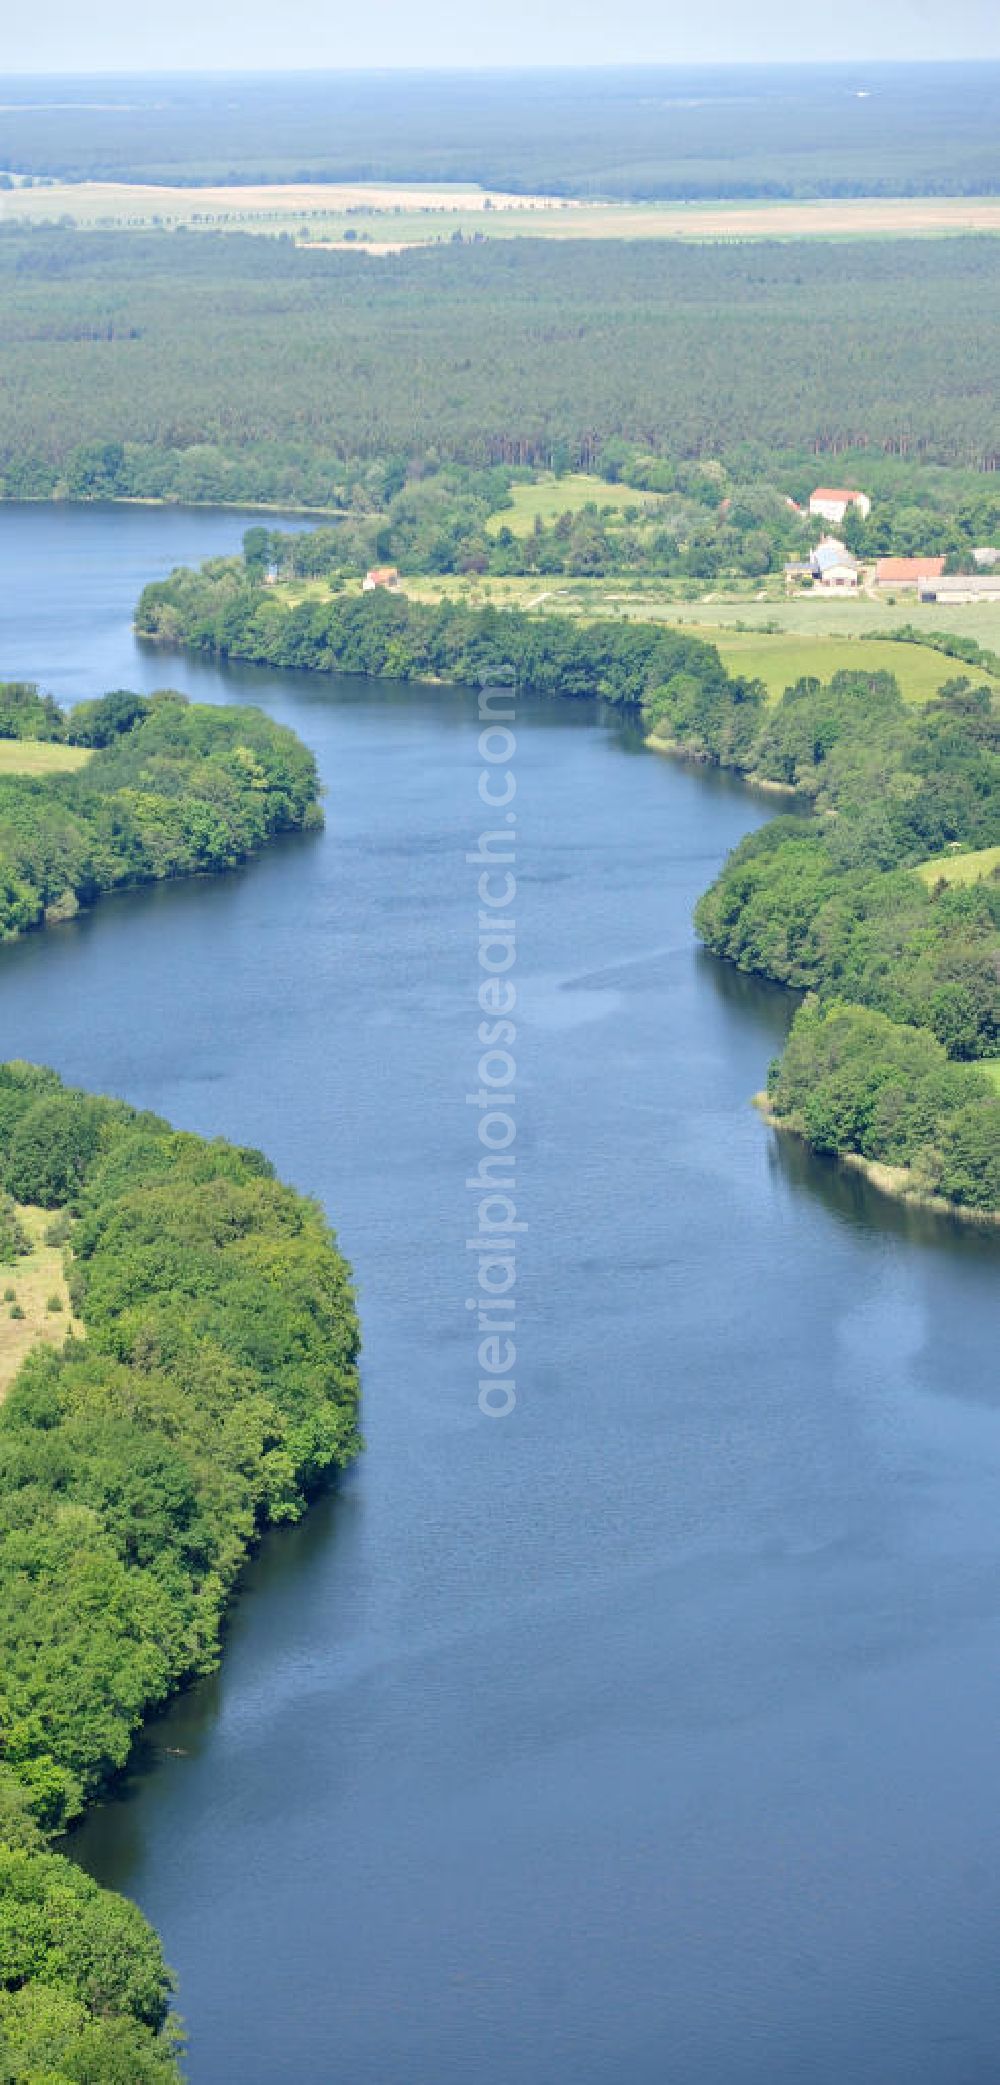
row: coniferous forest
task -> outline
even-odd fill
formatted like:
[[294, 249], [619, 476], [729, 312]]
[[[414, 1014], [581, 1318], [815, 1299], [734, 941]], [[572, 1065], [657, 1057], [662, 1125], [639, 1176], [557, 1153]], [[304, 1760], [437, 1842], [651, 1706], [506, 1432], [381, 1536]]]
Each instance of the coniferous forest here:
[[597, 466], [608, 445], [620, 439], [669, 458], [734, 457], [748, 474], [773, 478], [780, 453], [832, 457], [848, 450], [991, 471], [1000, 457], [995, 343], [1000, 325], [1000, 244], [989, 238], [699, 246], [672, 243], [502, 241], [415, 251], [385, 258], [297, 249], [289, 239], [207, 233], [106, 233], [0, 227], [0, 491], [8, 497], [156, 497], [339, 505], [367, 495], [358, 460], [404, 475], [413, 461]]
[[189, 183], [283, 181], [458, 182], [567, 196], [664, 198], [966, 194], [995, 193], [1000, 179], [996, 142], [997, 65], [845, 63], [820, 67], [793, 63], [710, 67], [687, 65], [475, 72], [240, 74], [160, 80], [122, 75], [61, 80], [55, 108], [51, 82], [16, 77], [7, 81], [0, 119], [0, 165], [61, 178]]

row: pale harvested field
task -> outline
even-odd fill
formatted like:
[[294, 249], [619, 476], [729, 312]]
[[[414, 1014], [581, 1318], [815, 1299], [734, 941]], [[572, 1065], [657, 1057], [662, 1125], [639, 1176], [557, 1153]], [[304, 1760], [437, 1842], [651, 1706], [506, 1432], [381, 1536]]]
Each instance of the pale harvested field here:
[[862, 198], [802, 201], [747, 200], [719, 203], [596, 203], [537, 195], [522, 196], [458, 185], [306, 183], [177, 187], [114, 183], [55, 184], [0, 193], [0, 219], [40, 220], [67, 217], [83, 228], [186, 224], [195, 229], [308, 230], [313, 244], [338, 248], [349, 228], [372, 256], [479, 230], [494, 238], [526, 235], [564, 238], [676, 238], [705, 241], [753, 238], [876, 237], [984, 232], [1000, 234], [1000, 197]]
[[[0, 1265], [0, 1299], [7, 1288], [13, 1289], [25, 1316], [12, 1320], [10, 1302], [0, 1301], [0, 1402], [7, 1392], [29, 1350], [40, 1341], [61, 1346], [71, 1331], [82, 1338], [84, 1326], [71, 1315], [64, 1269], [62, 1248], [46, 1245], [43, 1237], [57, 1212], [17, 1204], [20, 1221], [35, 1243], [33, 1252]], [[53, 1313], [47, 1309], [49, 1297], [60, 1296], [63, 1308]]]
[[513, 211], [523, 214], [580, 207], [542, 196], [512, 195], [459, 184], [434, 186], [325, 183], [270, 184], [181, 187], [106, 182], [54, 183], [0, 193], [0, 217], [37, 220], [69, 214], [82, 224], [94, 224], [112, 219], [151, 222], [157, 217], [186, 221], [225, 214], [294, 218], [317, 211], [328, 217], [350, 212], [456, 212]]

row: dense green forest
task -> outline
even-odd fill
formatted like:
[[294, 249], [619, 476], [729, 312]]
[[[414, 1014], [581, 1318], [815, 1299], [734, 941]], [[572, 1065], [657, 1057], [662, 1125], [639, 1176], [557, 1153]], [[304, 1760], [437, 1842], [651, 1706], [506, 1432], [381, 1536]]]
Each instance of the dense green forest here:
[[56, 1074], [26, 1065], [0, 1067], [0, 1184], [9, 1197], [53, 1211], [51, 1238], [66, 1245], [71, 1298], [86, 1335], [30, 1354], [0, 1412], [0, 2077], [125, 2085], [174, 2077], [167, 2012], [170, 1988], [156, 1940], [133, 1907], [103, 1892], [43, 1845], [123, 1768], [142, 1716], [183, 1681], [216, 1663], [222, 1614], [248, 1550], [262, 1526], [298, 1517], [309, 1491], [357, 1452], [357, 1325], [348, 1272], [318, 1207], [279, 1183], [261, 1153], [177, 1132], [157, 1117], [63, 1086]]
[[692, 198], [785, 195], [988, 193], [1000, 184], [997, 126], [1000, 68], [994, 64], [881, 64], [863, 66], [732, 65], [481, 72], [260, 75], [7, 79], [0, 119], [0, 167], [63, 177], [182, 182], [316, 179], [479, 182], [487, 186], [579, 196]]
[[[711, 643], [658, 624], [581, 621], [445, 603], [432, 607], [384, 593], [340, 594], [291, 606], [270, 590], [251, 560], [219, 559], [146, 587], [138, 608], [139, 631], [213, 653], [285, 667], [464, 681], [504, 669], [540, 692], [642, 707], [654, 740], [794, 794], [818, 814], [777, 819], [740, 845], [698, 907], [697, 927], [711, 950], [830, 1004], [844, 1001], [872, 1034], [869, 1010], [891, 1022], [898, 1050], [911, 1030], [924, 1031], [912, 1047], [946, 1068], [923, 1089], [923, 1111], [899, 1112], [895, 1133], [877, 1153], [850, 1139], [840, 1147], [912, 1166], [924, 1190], [981, 1210], [1000, 1208], [1000, 1095], [962, 1062], [1000, 1056], [1000, 882], [928, 885], [912, 869], [954, 847], [982, 849], [1000, 845], [1000, 723], [989, 688], [942, 665], [942, 691], [924, 709], [905, 704], [889, 673], [838, 673], [828, 685], [804, 679], [768, 707], [761, 684], [728, 675]], [[807, 1024], [797, 1039], [794, 1068], [819, 1030]], [[962, 1160], [952, 1160], [952, 1116], [958, 1109]], [[789, 1087], [774, 1091], [798, 1119]]]
[[1000, 312], [1000, 242], [986, 239], [702, 246], [668, 243], [510, 241], [412, 252], [383, 260], [298, 249], [289, 240], [206, 233], [106, 234], [0, 226], [0, 491], [8, 497], [156, 497], [319, 504], [369, 514], [417, 473], [426, 477], [448, 461], [478, 467], [545, 464], [614, 469], [625, 445], [651, 459], [727, 458], [744, 478], [773, 482], [782, 455], [799, 457], [793, 485], [803, 487], [813, 456], [892, 458], [987, 471], [1000, 462], [1000, 406], [994, 372]]
[[169, 691], [147, 699], [122, 692], [76, 706], [67, 716], [29, 684], [0, 686], [0, 737], [58, 739], [94, 750], [85, 767], [36, 779], [14, 774], [0, 775], [0, 940], [70, 916], [104, 892], [136, 884], [234, 867], [278, 834], [306, 827], [320, 819], [315, 761], [292, 733], [256, 710], [199, 706]]

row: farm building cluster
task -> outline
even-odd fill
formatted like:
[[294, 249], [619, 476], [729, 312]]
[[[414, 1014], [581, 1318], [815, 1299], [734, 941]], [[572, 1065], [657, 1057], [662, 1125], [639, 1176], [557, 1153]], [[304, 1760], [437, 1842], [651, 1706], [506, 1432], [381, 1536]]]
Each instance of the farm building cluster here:
[[[956, 604], [1000, 601], [1000, 549], [988, 546], [973, 550], [974, 574], [947, 576], [945, 556], [880, 557], [865, 566], [838, 536], [826, 533], [805, 557], [785, 563], [785, 577], [789, 590], [805, 584], [829, 594], [855, 594], [861, 591], [912, 591], [919, 601]], [[852, 510], [865, 520], [871, 512], [871, 500], [865, 493], [849, 488], [819, 487], [810, 496], [807, 516], [840, 526]], [[805, 520], [807, 511], [796, 507]]]

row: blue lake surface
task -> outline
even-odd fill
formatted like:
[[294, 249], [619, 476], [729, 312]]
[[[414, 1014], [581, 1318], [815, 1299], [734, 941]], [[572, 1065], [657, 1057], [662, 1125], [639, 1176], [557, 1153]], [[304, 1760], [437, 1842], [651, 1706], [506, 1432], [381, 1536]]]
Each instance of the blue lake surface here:
[[646, 754], [636, 730], [588, 705], [519, 701], [516, 721], [519, 1263], [516, 1410], [499, 1422], [478, 1411], [467, 1178], [477, 1163], [477, 870], [465, 861], [484, 825], [474, 695], [217, 668], [135, 645], [129, 619], [140, 585], [176, 563], [237, 546], [246, 517], [205, 511], [0, 507], [0, 675], [38, 678], [64, 701], [115, 686], [177, 685], [202, 700], [260, 702], [315, 747], [327, 792], [327, 826], [228, 878], [117, 897], [70, 925], [0, 951], [1, 1054], [35, 1058], [201, 1131], [262, 1145], [293, 1183], [323, 1199], [356, 1271], [365, 1335], [365, 1459], [298, 1529], [269, 1538], [249, 1570], [220, 1671], [153, 1722], [120, 1793], [78, 1833], [73, 1849], [97, 1877], [134, 1895], [159, 1927], [180, 1979], [193, 2085], [270, 2085], [276, 2079], [398, 2085], [988, 2085], [1000, 2074], [1000, 1433], [996, 1239], [900, 1211], [854, 1177], [773, 1139], [748, 1104], [789, 1018], [782, 995], [728, 973], [697, 950], [691, 907], [730, 846], [770, 810], [738, 787]]

